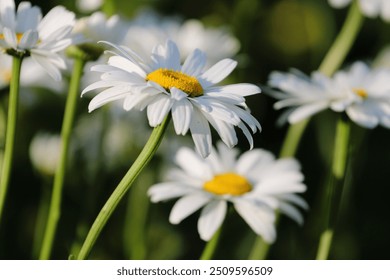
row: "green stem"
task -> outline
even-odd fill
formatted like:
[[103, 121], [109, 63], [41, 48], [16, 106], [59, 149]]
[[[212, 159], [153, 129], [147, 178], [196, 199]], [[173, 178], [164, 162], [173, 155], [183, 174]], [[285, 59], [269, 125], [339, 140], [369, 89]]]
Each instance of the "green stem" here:
[[14, 143], [16, 128], [19, 95], [20, 77], [21, 68], [23, 57], [19, 56], [13, 56], [13, 60], [12, 73], [10, 87], [9, 99], [8, 114], [6, 130], [5, 148], [3, 161], [0, 180], [0, 223], [1, 221], [6, 197], [11, 173], [13, 159]]
[[132, 184], [142, 170], [152, 158], [161, 142], [162, 138], [170, 120], [170, 115], [168, 115], [162, 123], [154, 129], [149, 139], [137, 159], [120, 182], [103, 207], [95, 220], [77, 257], [79, 260], [87, 258], [103, 228], [114, 211], [121, 200], [130, 188]]
[[[319, 67], [319, 71], [328, 76], [332, 76], [337, 69], [341, 66], [350, 50], [362, 26], [363, 17], [355, 0], [351, 6], [343, 26], [334, 42], [327, 53]], [[282, 146], [280, 153], [280, 158], [289, 157], [293, 157], [296, 153], [301, 138], [309, 122], [309, 118], [296, 124], [290, 126]], [[271, 245], [263, 241], [261, 237], [258, 237], [249, 255], [249, 259], [265, 259], [267, 256]]]
[[102, 7], [102, 11], [105, 13], [107, 17], [109, 17], [115, 14], [116, 10], [115, 4], [115, 0], [104, 0], [103, 6]]
[[128, 258], [134, 260], [143, 260], [147, 257], [146, 234], [147, 215], [148, 216], [150, 201], [146, 193], [147, 188], [153, 184], [155, 179], [151, 170], [145, 170], [140, 176], [133, 188], [131, 193], [128, 197], [127, 208], [123, 233], [124, 250]]
[[209, 240], [204, 249], [201, 255], [200, 260], [211, 260], [217, 247], [221, 233], [222, 229], [221, 231], [222, 225], [215, 233], [212, 238], [213, 239]]
[[283, 143], [279, 156], [281, 158], [285, 158], [294, 157], [297, 151], [300, 141], [305, 130], [308, 124], [310, 119], [305, 119], [298, 123], [291, 125], [288, 129], [287, 134]]
[[45, 230], [45, 227], [49, 211], [50, 201], [52, 179], [50, 176], [50, 181], [45, 178], [42, 188], [42, 193], [37, 213], [37, 217], [35, 223], [35, 229], [34, 234], [32, 254], [32, 258], [35, 259], [39, 258], [39, 255]]
[[334, 42], [328, 52], [326, 56], [323, 60], [319, 68], [319, 71], [326, 75], [331, 76], [338, 69], [339, 69], [349, 52], [354, 43], [359, 32], [362, 26], [363, 20], [364, 18], [359, 9], [357, 1], [353, 1], [350, 8], [347, 16], [343, 26]]
[[349, 143], [350, 127], [349, 121], [344, 119], [342, 115], [337, 123], [334, 147], [332, 167], [332, 175], [327, 188], [327, 193], [326, 200], [327, 198], [325, 225], [325, 229], [320, 238], [319, 246], [317, 252], [317, 259], [321, 259], [323, 260], [328, 258], [334, 233], [334, 229], [337, 218], [339, 212], [340, 202], [345, 175], [345, 171], [347, 164]]
[[53, 244], [57, 228], [58, 221], [60, 217], [61, 207], [62, 193], [68, 158], [68, 154], [70, 141], [76, 111], [78, 96], [79, 98], [79, 88], [84, 66], [86, 61], [82, 58], [74, 59], [74, 64], [65, 110], [61, 135], [61, 150], [60, 159], [55, 174], [49, 212], [44, 236], [40, 253], [40, 259], [49, 259], [51, 254]]

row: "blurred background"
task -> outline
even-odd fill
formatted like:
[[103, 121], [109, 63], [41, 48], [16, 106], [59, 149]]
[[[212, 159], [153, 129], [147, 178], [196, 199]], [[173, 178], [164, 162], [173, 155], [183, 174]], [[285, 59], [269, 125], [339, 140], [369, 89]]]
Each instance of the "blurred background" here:
[[[229, 37], [214, 50], [217, 54], [223, 51], [238, 61], [238, 66], [226, 82], [248, 82], [257, 84], [261, 87], [267, 84], [268, 75], [274, 70], [285, 71], [295, 67], [308, 74], [317, 68], [340, 28], [346, 15], [347, 9], [333, 10], [325, 0], [154, 0], [108, 1], [100, 8], [98, 2], [88, 8], [87, 1], [78, 4], [75, 0], [30, 1], [41, 7], [44, 14], [56, 5], [63, 5], [82, 18], [102, 8], [108, 15], [119, 14], [129, 27], [147, 27], [129, 35], [129, 44], [148, 44], [153, 24], [182, 26], [192, 18], [206, 30], [218, 30]], [[103, 204], [131, 165], [151, 132], [146, 122], [144, 112], [125, 112], [115, 105], [104, 107], [89, 114], [87, 107], [92, 94], [80, 99], [71, 146], [70, 164], [67, 173], [63, 198], [62, 213], [52, 255], [53, 259], [67, 259], [70, 254], [77, 254], [89, 228]], [[46, 201], [50, 194], [66, 96], [69, 69], [62, 84], [51, 84], [46, 78], [43, 83], [28, 81], [32, 74], [25, 73], [26, 80], [21, 92], [14, 169], [0, 232], [0, 259], [36, 259], [39, 251], [39, 238], [47, 209]], [[203, 250], [204, 242], [200, 240], [196, 227], [198, 212], [178, 225], [169, 225], [168, 218], [173, 202], [150, 205], [145, 190], [154, 183], [161, 181], [175, 151], [179, 145], [192, 145], [190, 137], [176, 136], [171, 128], [157, 155], [141, 175], [104, 229], [91, 254], [92, 259], [197, 259]], [[330, 259], [390, 259], [390, 244], [390, 204], [387, 200], [390, 196], [390, 132], [380, 127], [373, 130], [366, 130], [354, 125], [352, 132], [347, 197], [343, 202]], [[278, 227], [278, 237], [269, 254], [269, 259], [315, 259], [321, 226], [321, 203], [329, 172], [336, 116], [331, 112], [323, 112], [313, 118], [303, 137], [297, 156], [301, 163], [308, 191], [303, 195], [311, 207], [305, 215], [305, 224], [301, 227], [283, 216]], [[362, 30], [345, 62], [344, 67], [358, 59], [384, 66], [390, 66], [385, 50], [390, 41], [390, 24], [378, 19], [366, 19]], [[278, 155], [288, 125], [279, 126], [275, 123], [281, 113], [273, 109], [274, 99], [265, 93], [247, 98], [247, 102], [253, 114], [263, 126], [263, 131], [254, 135], [255, 147], [267, 149]], [[220, 245], [215, 258], [220, 259], [246, 259], [256, 236], [238, 215], [233, 214], [227, 218]], [[8, 91], [6, 70], [0, 69], [0, 86], [0, 150], [4, 149], [4, 125]], [[202, 43], [199, 33], [187, 33], [185, 42]], [[238, 148], [243, 152], [249, 147], [241, 132]]]

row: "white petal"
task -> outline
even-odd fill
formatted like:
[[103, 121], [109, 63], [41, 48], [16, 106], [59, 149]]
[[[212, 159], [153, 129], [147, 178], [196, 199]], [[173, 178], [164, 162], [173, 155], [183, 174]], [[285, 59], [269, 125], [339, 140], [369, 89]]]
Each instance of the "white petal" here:
[[226, 214], [227, 208], [227, 202], [223, 200], [215, 200], [206, 205], [203, 209], [201, 213], [200, 217], [198, 221], [198, 231], [200, 235], [201, 239], [207, 241], [211, 239], [214, 234], [219, 228], [221, 226]]
[[10, 29], [6, 27], [4, 27], [3, 30], [4, 39], [8, 45], [9, 46], [14, 49], [18, 48], [17, 47], [17, 38], [15, 32]]
[[166, 182], [168, 183], [162, 183], [156, 184], [149, 188], [148, 192], [148, 196], [150, 196], [152, 202], [157, 202], [164, 201], [175, 198], [183, 196], [194, 192], [194, 188], [188, 186], [182, 183], [170, 182]]
[[237, 156], [239, 152], [237, 149], [228, 148], [225, 144], [220, 141], [218, 143], [217, 141], [218, 154], [220, 158], [221, 164], [224, 166], [225, 170], [223, 171], [230, 171], [234, 170], [234, 168]]
[[201, 179], [207, 180], [211, 178], [212, 174], [209, 169], [205, 161], [196, 153], [193, 150], [186, 147], [181, 147], [178, 151], [175, 156], [175, 163], [185, 171], [189, 176]]
[[121, 56], [111, 56], [108, 61], [108, 64], [128, 72], [131, 73], [135, 73], [142, 77], [146, 77], [146, 73], [144, 71], [139, 65], [134, 63], [127, 59]]
[[16, 26], [15, 15], [15, 5], [14, 0], [1, 0], [0, 3], [0, 12], [1, 24], [5, 27], [15, 30]]
[[256, 234], [261, 236], [267, 243], [273, 243], [276, 238], [276, 232], [274, 224], [275, 216], [274, 211], [267, 207], [262, 207], [256, 206], [247, 202], [235, 202], [234, 206], [236, 210], [239, 214], [246, 222], [252, 229]]
[[239, 174], [249, 174], [255, 169], [262, 168], [269, 165], [275, 161], [275, 158], [273, 154], [267, 151], [260, 149], [256, 149], [252, 151], [248, 151], [241, 155], [236, 164], [236, 169]]
[[54, 65], [50, 59], [45, 56], [40, 56], [42, 55], [37, 54], [33, 51], [31, 51], [31, 56], [39, 65], [43, 67], [52, 78], [57, 81], [60, 81], [62, 77], [61, 74], [61, 73], [58, 68]]
[[221, 138], [224, 143], [230, 148], [234, 147], [237, 144], [238, 140], [233, 125], [227, 123], [218, 119], [214, 118], [206, 113], [204, 115], [217, 132]]
[[35, 46], [39, 39], [38, 32], [30, 30], [23, 34], [23, 35], [20, 41], [19, 46], [20, 49], [30, 49]]
[[169, 219], [170, 223], [174, 224], [178, 224], [179, 223], [184, 219], [202, 207], [207, 203], [210, 201], [211, 197], [205, 193], [199, 192], [197, 193], [191, 194], [183, 197], [176, 202], [171, 211]]
[[297, 209], [297, 208], [287, 203], [281, 203], [279, 206], [280, 211], [287, 216], [296, 222], [300, 225], [302, 225], [304, 220], [302, 215]]
[[199, 77], [199, 81], [204, 89], [209, 87], [221, 81], [225, 78], [234, 70], [237, 65], [237, 62], [233, 60], [229, 59], [224, 59], [218, 62], [210, 68]]
[[147, 116], [149, 121], [149, 125], [153, 127], [155, 127], [161, 123], [167, 115], [169, 112], [171, 108], [174, 101], [172, 99], [165, 95], [161, 94], [161, 95], [156, 96], [156, 101], [148, 106], [147, 109]]
[[90, 91], [92, 91], [96, 89], [105, 88], [116, 86], [120, 86], [122, 83], [123, 82], [111, 81], [101, 81], [101, 80], [94, 83], [93, 83], [87, 87], [82, 91], [81, 96], [82, 96], [86, 93]]
[[328, 0], [330, 5], [336, 8], [341, 8], [346, 6], [352, 1], [350, 0]]
[[234, 94], [240, 96], [247, 96], [256, 94], [261, 93], [261, 89], [257, 86], [253, 84], [245, 83], [241, 83], [239, 84], [235, 84], [218, 87], [214, 87], [209, 89], [211, 91], [220, 93], [222, 95], [227, 93]]
[[133, 108], [141, 111], [145, 109], [148, 105], [155, 101], [155, 94], [143, 94], [133, 93], [126, 96], [124, 101], [123, 108], [127, 111], [129, 111], [133, 109]]
[[181, 71], [186, 74], [190, 76], [195, 76], [195, 77], [200, 75], [206, 63], [206, 56], [203, 52], [198, 49], [195, 49], [186, 59], [182, 67]]
[[360, 125], [366, 128], [370, 128], [370, 129], [374, 128], [379, 124], [379, 120], [375, 112], [376, 111], [374, 107], [367, 104], [356, 104], [347, 108], [346, 111], [347, 115], [355, 122]]
[[[369, 17], [376, 17], [380, 13], [382, 6], [381, 8], [382, 1], [374, 0], [360, 0], [359, 2], [363, 14]], [[387, 0], [382, 0], [385, 1]]]
[[177, 101], [175, 102], [172, 107], [172, 117], [175, 130], [176, 134], [180, 135], [185, 135], [187, 132], [189, 128], [192, 116], [193, 107], [191, 103], [186, 99], [181, 99], [183, 100]]
[[41, 40], [47, 40], [51, 35], [59, 29], [63, 28], [65, 26], [74, 26], [75, 14], [67, 10], [61, 6], [56, 6], [49, 11], [43, 18], [39, 24], [38, 28]]
[[193, 109], [193, 115], [191, 119], [190, 125], [190, 129], [192, 137], [196, 147], [197, 152], [205, 158], [210, 154], [211, 150], [211, 145], [212, 145], [210, 128], [208, 123], [206, 119], [200, 111], [195, 106]]
[[16, 22], [17, 22], [16, 30], [19, 32], [23, 33], [27, 31], [28, 30], [35, 31], [42, 17], [41, 11], [39, 7], [35, 6], [31, 7], [31, 3], [27, 2], [21, 2], [18, 7], [17, 14], [16, 18], [17, 18]]
[[317, 103], [309, 104], [301, 106], [296, 109], [289, 115], [288, 119], [291, 124], [293, 124], [303, 120], [327, 108], [329, 103], [325, 102], [319, 102], [321, 103]]
[[93, 98], [89, 104], [88, 108], [90, 112], [112, 101], [114, 101], [123, 98], [128, 94], [129, 94], [129, 88], [127, 87], [118, 87], [120, 86], [116, 87], [109, 88], [101, 92]]

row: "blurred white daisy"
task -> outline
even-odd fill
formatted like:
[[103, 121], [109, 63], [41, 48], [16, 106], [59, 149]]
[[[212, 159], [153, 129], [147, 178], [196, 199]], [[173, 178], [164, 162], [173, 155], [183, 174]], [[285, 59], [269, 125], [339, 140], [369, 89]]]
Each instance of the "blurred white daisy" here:
[[147, 11], [139, 14], [129, 27], [128, 32], [124, 41], [124, 45], [128, 45], [139, 54], [149, 54], [155, 45], [165, 43], [167, 37], [176, 43], [180, 52], [182, 62], [195, 49], [199, 49], [207, 54], [208, 63], [213, 64], [224, 58], [236, 55], [240, 47], [238, 39], [233, 36], [226, 27], [206, 27], [201, 21], [194, 19], [183, 21], [175, 17], [160, 17], [156, 12]]
[[12, 70], [12, 58], [6, 54], [0, 53], [0, 89], [2, 89], [8, 87], [10, 83]]
[[59, 134], [42, 133], [42, 132], [35, 135], [30, 145], [29, 152], [30, 158], [32, 163], [36, 170], [40, 172], [43, 175], [50, 176], [54, 176], [57, 166], [59, 162], [61, 147], [61, 139]]
[[42, 18], [40, 7], [32, 6], [30, 2], [21, 2], [18, 7], [17, 11], [15, 11], [15, 4], [13, 0], [1, 0], [0, 5], [0, 48], [7, 52], [14, 51], [30, 56], [39, 64], [56, 80], [60, 80], [61, 76], [60, 69], [65, 69], [66, 65], [63, 59], [58, 53], [70, 45], [73, 41], [70, 37], [74, 23], [75, 14], [60, 6], [55, 7], [49, 11], [47, 15]]
[[124, 21], [117, 15], [114, 15], [108, 18], [104, 13], [100, 12], [96, 12], [91, 15], [77, 20], [73, 32], [75, 34], [82, 34], [85, 39], [89, 42], [96, 43], [103, 40], [108, 41], [114, 43], [120, 43], [123, 39], [128, 29], [128, 24]]
[[76, 0], [76, 6], [79, 11], [87, 13], [90, 12], [94, 11], [100, 8], [103, 4], [103, 0]]
[[276, 232], [274, 223], [276, 209], [287, 215], [301, 225], [304, 219], [296, 206], [307, 209], [307, 204], [303, 199], [295, 194], [306, 191], [306, 186], [302, 183], [303, 179], [299, 163], [294, 159], [284, 159], [276, 160], [270, 152], [260, 149], [256, 149], [244, 153], [237, 159], [238, 150], [230, 149], [219, 143], [218, 152], [213, 149], [209, 157], [204, 159], [190, 149], [183, 147], [178, 150], [175, 160], [179, 168], [172, 169], [168, 174], [169, 182], [160, 183], [152, 186], [147, 192], [153, 202], [158, 202], [176, 198], [180, 198], [174, 205], [170, 214], [169, 220], [172, 224], [177, 224], [196, 211], [202, 208], [198, 222], [198, 232], [203, 240], [208, 241], [221, 225], [226, 215], [228, 202], [232, 203], [235, 209], [257, 235], [261, 236], [268, 243], [273, 243], [276, 237]]
[[[99, 58], [95, 61], [88, 61], [83, 69], [89, 69], [93, 66], [99, 64], [107, 63], [109, 55], [104, 55], [102, 45], [98, 44], [98, 41], [108, 41], [115, 44], [121, 44], [128, 30], [128, 22], [124, 20], [117, 15], [114, 15], [108, 18], [103, 12], [96, 12], [91, 15], [77, 20], [73, 32], [74, 36], [80, 38], [81, 47], [89, 47], [85, 50], [92, 55]], [[99, 80], [101, 78], [94, 72], [88, 71], [84, 71], [81, 84], [83, 88]]]
[[[65, 83], [63, 82], [56, 81], [50, 78], [49, 74], [32, 60], [30, 57], [24, 59], [22, 68], [21, 72], [21, 76], [20, 83], [21, 87], [35, 87], [49, 89], [55, 92], [63, 92], [65, 88]], [[8, 87], [10, 83], [12, 70], [12, 57], [6, 54], [0, 53], [0, 89]]]
[[[363, 14], [368, 17], [376, 17], [380, 15], [384, 20], [389, 21], [390, 21], [390, 1], [388, 0], [358, 0], [359, 6]], [[346, 6], [355, 0], [328, 0], [329, 4], [333, 7], [338, 8], [342, 8]]]
[[95, 89], [105, 89], [93, 98], [89, 105], [89, 112], [107, 103], [115, 100], [124, 99], [123, 108], [128, 111], [133, 109], [142, 110], [146, 108], [150, 127], [157, 127], [171, 111], [176, 134], [184, 135], [190, 130], [198, 152], [205, 158], [210, 152], [212, 143], [209, 123], [213, 126], [225, 143], [231, 148], [238, 142], [235, 130], [236, 125], [242, 130], [253, 148], [253, 138], [246, 124], [254, 133], [261, 128], [259, 123], [246, 109], [245, 96], [256, 94], [260, 92], [260, 88], [252, 84], [235, 84], [223, 86], [216, 85], [230, 74], [237, 65], [236, 61], [229, 59], [223, 59], [204, 72], [206, 60], [204, 53], [196, 49], [189, 55], [183, 64], [180, 63], [180, 54], [175, 43], [169, 40], [165, 44], [156, 46], [148, 60], [142, 58], [126, 47], [109, 44], [116, 49], [112, 53], [107, 65], [95, 65], [91, 70], [101, 72], [101, 80], [87, 87], [82, 94]]
[[335, 74], [333, 78], [328, 78], [317, 71], [313, 74], [311, 79], [298, 72], [284, 74], [277, 72], [271, 73], [269, 84], [274, 87], [284, 92], [275, 92], [271, 95], [282, 100], [275, 103], [275, 108], [278, 109], [285, 107], [294, 107], [286, 111], [285, 116], [290, 123], [295, 123], [313, 115], [322, 110], [329, 108], [337, 112], [345, 112], [351, 120], [366, 128], [373, 128], [379, 125], [390, 128], [390, 69], [371, 69], [365, 64], [361, 62], [357, 62], [352, 65], [348, 71], [340, 71]]

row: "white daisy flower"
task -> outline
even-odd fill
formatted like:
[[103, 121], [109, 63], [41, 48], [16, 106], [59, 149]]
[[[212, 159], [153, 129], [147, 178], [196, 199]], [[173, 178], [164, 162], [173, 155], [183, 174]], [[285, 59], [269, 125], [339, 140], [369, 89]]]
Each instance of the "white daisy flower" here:
[[33, 165], [42, 175], [54, 176], [57, 166], [59, 162], [61, 149], [61, 139], [60, 135], [41, 132], [35, 135], [30, 145], [29, 152], [30, 158]]
[[223, 145], [218, 145], [218, 152], [214, 150], [205, 160], [188, 148], [183, 147], [178, 150], [175, 160], [179, 168], [173, 169], [168, 173], [170, 181], [154, 185], [147, 191], [153, 203], [180, 197], [173, 207], [168, 220], [173, 224], [177, 224], [196, 211], [202, 208], [198, 222], [198, 232], [203, 240], [208, 241], [221, 225], [226, 215], [228, 202], [232, 203], [235, 209], [257, 235], [261, 236], [266, 242], [271, 243], [276, 240], [275, 219], [275, 210], [279, 210], [300, 224], [304, 223], [303, 218], [297, 207], [308, 208], [306, 202], [294, 193], [300, 193], [306, 191], [306, 186], [302, 183], [303, 179], [299, 163], [294, 159], [282, 159], [276, 160], [270, 152], [260, 149], [256, 149], [244, 153], [237, 159], [238, 150], [230, 149]]
[[[29, 88], [34, 87], [49, 89], [55, 92], [63, 92], [65, 87], [65, 83], [56, 81], [50, 78], [49, 74], [44, 70], [29, 57], [24, 59], [23, 64], [21, 71], [21, 76], [20, 83], [21, 87]], [[6, 54], [0, 53], [0, 90], [9, 86], [11, 80], [12, 66], [12, 57]]]
[[2, 89], [8, 87], [10, 83], [12, 70], [12, 58], [6, 54], [0, 53], [0, 89]]
[[373, 128], [379, 125], [390, 128], [390, 85], [388, 81], [390, 80], [390, 70], [386, 69], [371, 69], [365, 64], [361, 62], [356, 62], [351, 67], [349, 71], [340, 71], [335, 74], [333, 78], [329, 78], [318, 72], [313, 73], [311, 79], [302, 74], [297, 72], [285, 74], [277, 72], [271, 73], [269, 84], [274, 87], [284, 91], [282, 92], [273, 93], [273, 96], [282, 100], [275, 103], [274, 108], [279, 109], [285, 107], [294, 107], [286, 111], [285, 116], [290, 123], [296, 123], [321, 111], [329, 108], [337, 112], [345, 112], [351, 120], [366, 128]]
[[96, 12], [91, 15], [77, 20], [73, 32], [75, 34], [82, 34], [85, 39], [90, 42], [95, 43], [102, 40], [108, 41], [114, 43], [120, 43], [123, 39], [127, 32], [128, 28], [128, 24], [124, 21], [117, 15], [114, 15], [108, 18], [104, 13], [100, 12]]
[[90, 12], [94, 11], [100, 8], [103, 4], [103, 0], [77, 0], [76, 3], [76, 7], [77, 7], [79, 11], [87, 13]]
[[240, 47], [240, 43], [226, 27], [207, 27], [200, 21], [195, 19], [191, 19], [183, 21], [175, 17], [162, 17], [154, 12], [147, 11], [139, 14], [129, 27], [128, 32], [124, 41], [124, 45], [128, 45], [139, 54], [149, 54], [152, 47], [158, 44], [164, 44], [167, 37], [176, 43], [180, 52], [182, 61], [191, 54], [194, 49], [198, 48], [207, 54], [208, 63], [213, 64], [224, 58], [236, 55]]
[[[380, 15], [384, 20], [389, 21], [390, 21], [390, 1], [388, 0], [358, 0], [359, 6], [363, 14], [368, 17], [376, 17]], [[328, 0], [329, 4], [333, 7], [338, 8], [342, 8], [346, 6], [355, 0]]]
[[213, 126], [225, 143], [231, 148], [238, 143], [235, 129], [236, 125], [244, 132], [252, 149], [253, 140], [247, 124], [253, 133], [261, 129], [259, 122], [246, 110], [245, 96], [252, 95], [260, 92], [260, 88], [252, 84], [235, 84], [223, 86], [216, 85], [230, 74], [237, 65], [236, 61], [229, 59], [222, 60], [207, 70], [203, 69], [206, 62], [205, 54], [199, 50], [194, 50], [181, 66], [180, 55], [175, 43], [169, 40], [163, 45], [159, 45], [155, 47], [149, 60], [143, 59], [128, 48], [111, 45], [116, 49], [112, 53], [107, 65], [94, 66], [91, 70], [101, 72], [101, 80], [87, 87], [82, 94], [95, 89], [105, 89], [93, 98], [89, 105], [89, 112], [109, 102], [120, 99], [124, 99], [123, 108], [128, 111], [135, 109], [140, 110], [146, 109], [150, 127], [157, 127], [171, 111], [176, 134], [184, 135], [190, 130], [198, 152], [205, 158], [210, 153], [212, 144], [209, 123]]
[[58, 53], [68, 47], [72, 42], [70, 36], [74, 23], [75, 14], [60, 6], [55, 7], [43, 18], [39, 7], [35, 6], [31, 6], [31, 2], [21, 2], [18, 7], [17, 11], [15, 11], [15, 4], [13, 0], [0, 0], [0, 48], [7, 52], [14, 51], [30, 55], [39, 64], [56, 80], [60, 80], [61, 76], [60, 69], [65, 69], [66, 65], [63, 59]]
[[[108, 41], [115, 44], [122, 44], [124, 38], [127, 32], [129, 24], [117, 15], [114, 15], [108, 18], [103, 12], [96, 12], [91, 15], [77, 20], [72, 34], [84, 39], [81, 42], [82, 47], [88, 46], [87, 52], [95, 57], [99, 57], [94, 61], [88, 61], [84, 68], [89, 70], [92, 66], [100, 64], [107, 63], [108, 55], [104, 55], [104, 50], [102, 46], [96, 42], [101, 41]], [[84, 76], [83, 74], [81, 85], [85, 87], [99, 80], [100, 76], [96, 72], [84, 71]]]

